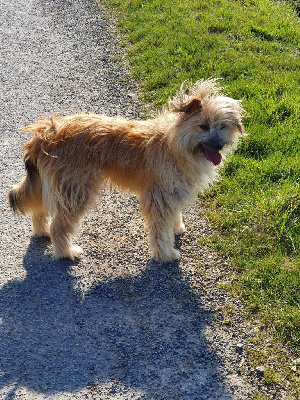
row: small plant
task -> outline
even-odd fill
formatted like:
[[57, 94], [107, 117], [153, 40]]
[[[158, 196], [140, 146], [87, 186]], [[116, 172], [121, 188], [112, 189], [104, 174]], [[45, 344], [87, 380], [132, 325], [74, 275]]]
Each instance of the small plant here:
[[263, 377], [265, 381], [268, 385], [274, 384], [278, 384], [279, 382], [279, 380], [274, 369], [269, 368], [264, 371]]
[[252, 395], [252, 400], [269, 400], [270, 398], [264, 394], [262, 393], [257, 392]]

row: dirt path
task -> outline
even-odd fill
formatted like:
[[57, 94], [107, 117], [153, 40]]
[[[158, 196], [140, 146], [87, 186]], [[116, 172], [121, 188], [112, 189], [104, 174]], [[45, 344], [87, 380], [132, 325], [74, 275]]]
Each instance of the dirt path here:
[[207, 221], [200, 218], [196, 206], [185, 213], [188, 231], [181, 243], [182, 259], [179, 264], [158, 265], [149, 259], [145, 234], [136, 198], [104, 193], [102, 200], [87, 216], [79, 232], [78, 241], [84, 248], [84, 255], [79, 262], [55, 261], [51, 258], [51, 247], [48, 241], [31, 237], [29, 218], [16, 218], [8, 209], [6, 192], [24, 174], [20, 153], [27, 136], [18, 134], [17, 129], [44, 113], [56, 111], [67, 113], [79, 110], [138, 117], [138, 106], [134, 101], [135, 85], [128, 79], [126, 66], [112, 61], [115, 51], [113, 29], [93, 0], [54, 1], [50, 0], [0, 0], [1, 150], [1, 156], [0, 315], [0, 399], [36, 399], [175, 400], [250, 399], [252, 391], [241, 375], [241, 369], [249, 368], [243, 354], [244, 337], [239, 335], [236, 329], [225, 326], [216, 308], [234, 302], [217, 289], [217, 280], [226, 278], [226, 265], [197, 245], [197, 238], [208, 233]]

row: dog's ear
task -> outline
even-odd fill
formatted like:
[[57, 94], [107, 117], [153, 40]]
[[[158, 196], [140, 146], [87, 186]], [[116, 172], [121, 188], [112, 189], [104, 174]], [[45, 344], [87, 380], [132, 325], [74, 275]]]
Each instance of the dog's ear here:
[[243, 126], [241, 121], [239, 119], [235, 124], [239, 132], [242, 136], [246, 136], [246, 134], [245, 134]]
[[187, 114], [194, 114], [192, 113], [198, 112], [202, 109], [202, 105], [201, 100], [194, 98], [189, 102], [183, 105], [182, 106], [180, 110], [181, 112], [185, 112]]
[[176, 95], [172, 98], [169, 99], [169, 108], [171, 112], [180, 113], [185, 113], [189, 115], [198, 112], [202, 109], [202, 97], [196, 96], [198, 95], [189, 94], [185, 84], [182, 84], [180, 90], [177, 95]]

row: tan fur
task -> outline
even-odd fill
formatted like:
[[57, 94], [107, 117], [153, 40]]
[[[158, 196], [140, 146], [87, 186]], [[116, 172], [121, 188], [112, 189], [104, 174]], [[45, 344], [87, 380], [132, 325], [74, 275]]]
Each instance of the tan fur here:
[[181, 213], [182, 208], [191, 200], [197, 188], [204, 189], [216, 178], [220, 154], [224, 155], [236, 145], [239, 137], [243, 134], [242, 119], [242, 109], [239, 102], [223, 95], [215, 80], [211, 79], [206, 81], [200, 80], [190, 87], [183, 85], [177, 95], [169, 101], [169, 107], [153, 119], [144, 121], [128, 120], [124, 118], [82, 114], [40, 120], [22, 130], [33, 134], [33, 138], [25, 144], [23, 151], [27, 175], [18, 185], [9, 191], [9, 202], [14, 211], [32, 215], [33, 231], [39, 235], [50, 235], [56, 259], [65, 257], [73, 259], [80, 253], [81, 249], [70, 244], [70, 237], [83, 214], [90, 207], [104, 183], [117, 186], [122, 189], [134, 192], [139, 197], [141, 212], [145, 219], [149, 233], [150, 245], [153, 257], [160, 261], [170, 261], [179, 258], [179, 252], [174, 249], [174, 235], [184, 231]]

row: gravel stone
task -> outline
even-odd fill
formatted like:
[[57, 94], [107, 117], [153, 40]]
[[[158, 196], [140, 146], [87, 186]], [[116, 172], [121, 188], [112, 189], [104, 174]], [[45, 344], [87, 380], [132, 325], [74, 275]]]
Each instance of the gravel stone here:
[[262, 378], [266, 370], [266, 367], [264, 366], [259, 366], [255, 368], [255, 370], [259, 378]]
[[[198, 245], [198, 238], [212, 232], [205, 218], [200, 216], [197, 205], [186, 211], [184, 219], [189, 232], [177, 240], [177, 246], [181, 248], [182, 258], [179, 263], [159, 264], [150, 259], [144, 226], [135, 197], [105, 190], [94, 209], [89, 212], [78, 231], [77, 241], [84, 249], [84, 256], [78, 261], [53, 261], [49, 240], [31, 236], [29, 217], [17, 217], [9, 210], [6, 197], [8, 189], [24, 175], [24, 167], [20, 156], [22, 146], [29, 137], [16, 130], [44, 114], [84, 111], [138, 118], [141, 109], [137, 101], [139, 91], [138, 86], [130, 80], [126, 57], [116, 46], [117, 39], [113, 24], [106, 19], [104, 10], [93, 0], [21, 0], [17, 2], [0, 0], [0, 14], [1, 147], [0, 168], [1, 178], [0, 295], [0, 399], [44, 400], [80, 400], [85, 399], [116, 400], [247, 400], [256, 388], [253, 381], [250, 387], [245, 375], [238, 372], [241, 365], [252, 374], [243, 346], [239, 352], [237, 342], [246, 343], [246, 335], [242, 330], [242, 314], [237, 315], [234, 326], [223, 324], [222, 312], [215, 311], [226, 303], [242, 310], [242, 305], [219, 290], [218, 283], [230, 281], [227, 263]], [[121, 61], [112, 61], [116, 54]]]
[[244, 350], [244, 348], [243, 344], [240, 344], [240, 343], [236, 345], [236, 351], [238, 354], [242, 354]]

